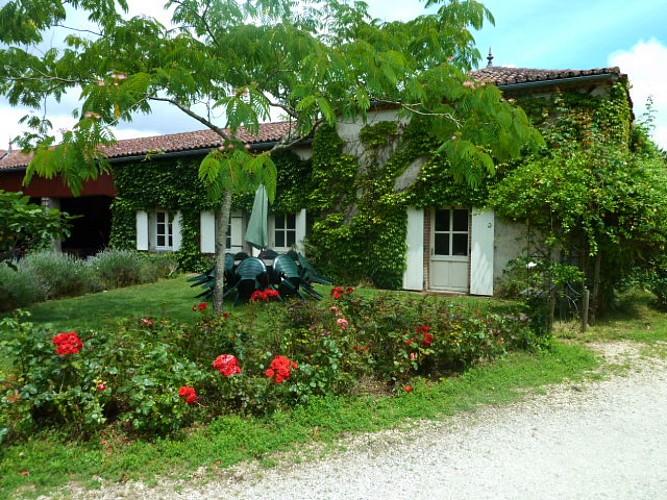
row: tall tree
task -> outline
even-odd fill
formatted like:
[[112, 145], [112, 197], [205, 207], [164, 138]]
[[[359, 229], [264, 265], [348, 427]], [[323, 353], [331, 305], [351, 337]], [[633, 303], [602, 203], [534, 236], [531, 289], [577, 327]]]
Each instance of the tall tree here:
[[[69, 91], [78, 92], [81, 104], [74, 112], [78, 121], [57, 146], [48, 121], [39, 113], [25, 119], [35, 132], [23, 136], [20, 146], [35, 153], [26, 175], [62, 176], [76, 194], [84, 181], [109, 168], [98, 148], [114, 139], [108, 127], [152, 111], [154, 102], [167, 102], [220, 135], [228, 147], [211, 153], [201, 164], [200, 176], [210, 188], [210, 194], [220, 200], [219, 237], [225, 242], [232, 192], [265, 182], [272, 196], [275, 188], [275, 170], [269, 153], [259, 158], [246, 154], [238, 137], [240, 126], [256, 132], [260, 123], [279, 113], [294, 123], [294, 132], [274, 146], [274, 150], [286, 148], [312, 132], [320, 123], [333, 123], [339, 118], [365, 119], [375, 104], [394, 106], [405, 116], [417, 114], [429, 118], [457, 177], [474, 183], [494, 167], [493, 157], [503, 160], [517, 155], [524, 145], [541, 141], [522, 111], [503, 99], [496, 86], [472, 83], [465, 75], [480, 58], [469, 28], [480, 29], [485, 21], [494, 22], [489, 10], [475, 0], [425, 0], [425, 6], [439, 6], [438, 11], [406, 22], [383, 22], [369, 18], [366, 2], [339, 0], [168, 0], [165, 5], [172, 18], [168, 27], [149, 17], [127, 17], [127, 0], [12, 0], [0, 9], [0, 41], [8, 46], [0, 51], [0, 91], [14, 104], [40, 109], [46, 97], [60, 99]], [[44, 49], [44, 40], [53, 30], [66, 31], [64, 46]], [[71, 17], [85, 12], [89, 18], [86, 26], [71, 25]], [[222, 280], [218, 280], [216, 310], [222, 307]], [[212, 113], [196, 111], [202, 102], [223, 119], [215, 120]], [[219, 245], [218, 266], [223, 264], [223, 247]]]

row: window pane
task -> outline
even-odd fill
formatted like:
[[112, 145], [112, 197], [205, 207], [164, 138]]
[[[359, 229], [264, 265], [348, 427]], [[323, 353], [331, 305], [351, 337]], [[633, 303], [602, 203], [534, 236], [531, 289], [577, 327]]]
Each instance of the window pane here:
[[276, 231], [275, 234], [275, 246], [278, 247], [285, 247], [285, 236], [283, 231]]
[[287, 231], [286, 238], [287, 236], [287, 244], [284, 246], [290, 247], [294, 245], [296, 241], [296, 233], [293, 231]]
[[157, 246], [160, 247], [164, 247], [165, 245], [165, 238], [164, 234], [162, 234], [158, 233], [157, 238]]
[[157, 212], [156, 217], [157, 215], [157, 221], [158, 225], [161, 225], [165, 223], [166, 221], [166, 213], [164, 212]]
[[468, 252], [468, 234], [453, 234], [453, 255], [462, 256], [466, 256]]
[[285, 226], [285, 222], [284, 217], [281, 213], [281, 215], [276, 215], [274, 219], [275, 221], [275, 228], [278, 229], [283, 229]]
[[296, 218], [295, 214], [288, 214], [286, 217], [286, 227], [290, 229], [296, 229]]
[[435, 247], [434, 252], [438, 255], [450, 255], [449, 248], [449, 234], [436, 234], [434, 244], [435, 242]]
[[449, 231], [450, 214], [450, 210], [445, 210], [437, 209], [435, 215], [435, 231]]
[[466, 210], [456, 209], [458, 210], [454, 210], [454, 223], [453, 225], [454, 231], [468, 231], [468, 211]]
[[225, 246], [228, 250], [229, 249], [231, 248], [232, 238], [232, 229], [231, 220], [228, 225], [226, 239]]

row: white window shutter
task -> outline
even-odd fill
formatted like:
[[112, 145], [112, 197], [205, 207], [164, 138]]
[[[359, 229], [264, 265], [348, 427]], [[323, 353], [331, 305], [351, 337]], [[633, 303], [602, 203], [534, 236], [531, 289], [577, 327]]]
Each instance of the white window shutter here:
[[407, 263], [403, 278], [403, 288], [407, 290], [423, 290], [424, 278], [424, 261], [423, 257], [424, 247], [424, 210], [410, 207], [407, 210], [408, 221], [407, 226], [406, 244], [407, 250], [406, 259]]
[[203, 253], [215, 253], [215, 215], [213, 211], [204, 211], [200, 213], [200, 251]]
[[231, 239], [231, 251], [235, 253], [243, 250], [244, 237], [243, 228], [243, 215], [241, 211], [232, 212], [230, 219]]
[[472, 214], [471, 241], [471, 263], [470, 294], [474, 295], [493, 296], [494, 254], [494, 242], [495, 220], [494, 211], [489, 209], [473, 209]]
[[142, 251], [147, 251], [149, 248], [149, 226], [148, 213], [145, 211], [136, 211], [136, 249]]
[[173, 251], [177, 251], [180, 250], [182, 242], [182, 215], [180, 211], [175, 214], [172, 222], [173, 240]]
[[301, 209], [296, 215], [296, 235], [295, 239], [298, 250], [302, 253], [305, 253], [305, 249], [304, 240], [306, 237], [306, 209]]

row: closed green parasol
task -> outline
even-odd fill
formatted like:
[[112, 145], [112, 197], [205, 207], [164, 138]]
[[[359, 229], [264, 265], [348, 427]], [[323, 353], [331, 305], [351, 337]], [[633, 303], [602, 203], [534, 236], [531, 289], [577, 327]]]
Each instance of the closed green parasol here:
[[260, 250], [268, 249], [269, 243], [268, 218], [268, 196], [264, 185], [262, 184], [257, 190], [255, 196], [252, 210], [246, 233], [246, 242]]

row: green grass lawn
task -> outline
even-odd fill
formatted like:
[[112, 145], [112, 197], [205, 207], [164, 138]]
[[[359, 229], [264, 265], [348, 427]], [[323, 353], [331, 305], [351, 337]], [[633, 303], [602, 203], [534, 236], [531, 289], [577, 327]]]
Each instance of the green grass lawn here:
[[[122, 319], [149, 317], [169, 318], [186, 323], [197, 321], [198, 317], [192, 310], [192, 306], [200, 302], [195, 296], [200, 292], [200, 288], [192, 288], [184, 276], [154, 283], [139, 285], [77, 297], [39, 303], [25, 309], [31, 313], [31, 322], [40, 325], [49, 326], [56, 331], [61, 331], [109, 328]], [[492, 299], [461, 296], [453, 296], [448, 299], [472, 307], [496, 310], [504, 308], [507, 301]], [[357, 289], [358, 294], [369, 296], [385, 293], [409, 294], [407, 292], [389, 292], [370, 289]], [[244, 313], [243, 305], [234, 307], [232, 302], [226, 302], [226, 309], [240, 315]], [[314, 287], [323, 295], [328, 295], [331, 288], [318, 285]]]
[[58, 331], [108, 328], [121, 319], [128, 318], [155, 317], [166, 317], [185, 322], [196, 321], [196, 315], [192, 310], [192, 306], [200, 301], [194, 298], [199, 292], [197, 288], [192, 288], [185, 278], [178, 278], [140, 285], [72, 298], [57, 300], [36, 304], [26, 309], [32, 314], [31, 321], [36, 324], [52, 325], [53, 329]]
[[[204, 465], [212, 478], [225, 467], [246, 460], [259, 460], [270, 466], [275, 452], [298, 451], [308, 442], [333, 443], [344, 433], [367, 432], [394, 427], [411, 419], [440, 419], [464, 411], [473, 411], [479, 404], [501, 404], [522, 398], [533, 389], [568, 380], [574, 382], [599, 376], [600, 359], [585, 346], [589, 342], [621, 339], [653, 344], [657, 341], [667, 341], [667, 316], [651, 307], [651, 298], [643, 294], [631, 297], [610, 317], [583, 334], [574, 328], [560, 328], [551, 349], [536, 353], [514, 353], [493, 364], [475, 367], [462, 375], [435, 382], [416, 382], [414, 393], [404, 393], [393, 397], [372, 395], [321, 398], [291, 412], [280, 412], [264, 418], [231, 416], [222, 417], [211, 424], [187, 430], [171, 438], [130, 442], [112, 432], [88, 442], [61, 442], [55, 434], [36, 434], [29, 442], [0, 448], [0, 497], [32, 498], [76, 481], [95, 488], [95, 477], [113, 481], [141, 479], [149, 483], [162, 477], [185, 478]], [[195, 293], [182, 278], [99, 294], [41, 304], [30, 308], [33, 322], [53, 325], [56, 330], [108, 328], [123, 317], [167, 316], [184, 321], [194, 321], [196, 316], [192, 309]], [[483, 306], [502, 307], [502, 303], [484, 301]], [[459, 298], [466, 303], [476, 301], [470, 298]], [[238, 307], [235, 312], [242, 315], [244, 307]]]

